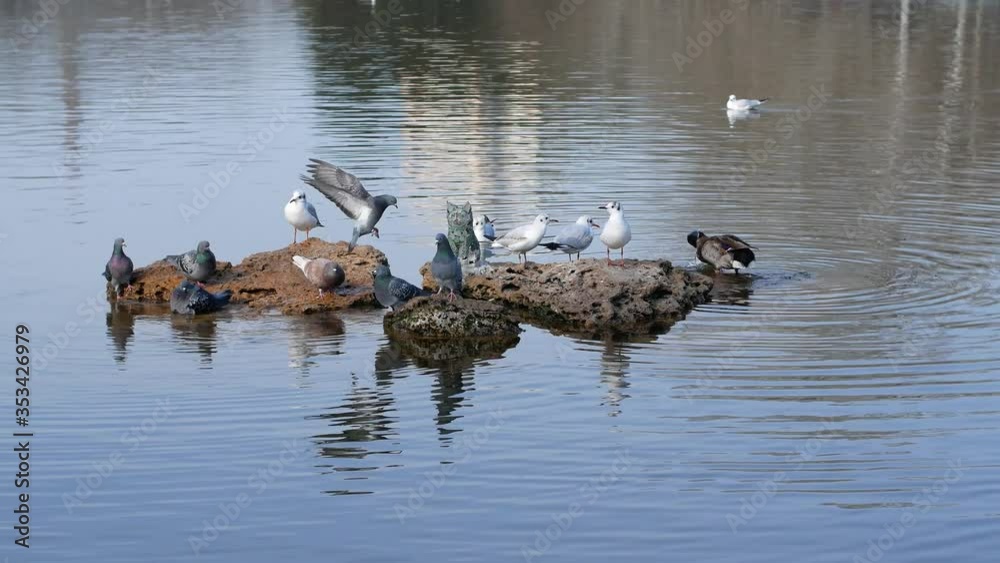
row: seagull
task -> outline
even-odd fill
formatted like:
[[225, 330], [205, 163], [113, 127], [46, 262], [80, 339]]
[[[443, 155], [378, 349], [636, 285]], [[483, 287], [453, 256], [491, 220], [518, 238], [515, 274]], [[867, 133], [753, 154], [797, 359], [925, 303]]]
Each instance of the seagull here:
[[751, 249], [756, 248], [735, 235], [727, 234], [708, 237], [702, 231], [693, 231], [687, 237], [689, 244], [696, 248], [697, 259], [718, 269], [732, 269], [738, 274], [740, 269], [746, 269], [755, 259], [755, 255]]
[[425, 291], [400, 278], [394, 277], [387, 265], [379, 265], [373, 272], [374, 280], [373, 287], [375, 297], [381, 305], [391, 310], [415, 297], [429, 294]]
[[473, 228], [478, 241], [481, 243], [493, 242], [496, 238], [495, 229], [493, 223], [486, 215], [479, 215], [474, 219]]
[[578, 218], [575, 223], [564, 228], [556, 235], [554, 242], [544, 243], [540, 245], [554, 251], [559, 250], [566, 252], [571, 262], [573, 254], [576, 254], [578, 261], [581, 252], [587, 249], [590, 245], [593, 239], [592, 227], [600, 228], [600, 225], [594, 222], [590, 216], [585, 215]]
[[291, 198], [284, 208], [284, 215], [286, 219], [293, 227], [293, 244], [297, 242], [297, 232], [301, 230], [305, 231], [307, 240], [311, 229], [323, 226], [318, 217], [315, 207], [310, 203], [306, 201], [306, 197], [304, 193], [299, 191], [294, 191]]
[[338, 167], [318, 159], [309, 159], [313, 163], [306, 167], [313, 177], [301, 176], [302, 181], [315, 188], [334, 203], [349, 217], [355, 220], [355, 224], [347, 252], [353, 251], [359, 237], [371, 233], [379, 239], [379, 230], [375, 226], [381, 218], [387, 207], [392, 206], [398, 207], [396, 197], [389, 195], [372, 196], [364, 187], [358, 178]]
[[755, 110], [770, 98], [752, 99], [737, 99], [734, 94], [730, 94], [727, 104], [727, 109], [732, 110]]
[[292, 257], [292, 261], [304, 274], [307, 280], [314, 286], [318, 288], [320, 297], [322, 297], [324, 290], [332, 290], [341, 285], [344, 281], [346, 276], [344, 271], [339, 264], [328, 259], [324, 258], [311, 259], [301, 256], [296, 255]]
[[611, 264], [611, 260], [610, 253], [612, 249], [621, 249], [621, 265], [624, 266], [624, 247], [628, 244], [631, 239], [631, 231], [630, 226], [624, 216], [620, 203], [615, 200], [597, 209], [606, 209], [609, 214], [609, 218], [604, 227], [600, 235], [600, 239], [607, 247], [607, 255], [608, 263]]
[[494, 241], [492, 246], [497, 248], [502, 247], [518, 254], [518, 259], [520, 264], [520, 255], [524, 256], [525, 263], [527, 263], [527, 252], [535, 248], [540, 242], [545, 235], [547, 224], [559, 222], [557, 220], [551, 219], [545, 214], [539, 214], [532, 223], [520, 226], [513, 229]]
[[121, 285], [127, 286], [127, 290], [131, 290], [131, 282], [133, 271], [133, 261], [125, 254], [123, 249], [126, 245], [123, 238], [117, 238], [114, 242], [113, 254], [106, 264], [103, 275], [108, 282], [110, 282], [114, 290], [116, 298], [121, 294]]
[[172, 312], [180, 314], [199, 314], [216, 312], [229, 303], [232, 293], [231, 289], [216, 293], [211, 293], [185, 279], [172, 293], [170, 301], [170, 307]]
[[165, 257], [164, 260], [172, 264], [179, 270], [189, 279], [202, 285], [216, 272], [216, 259], [214, 253], [209, 249], [210, 245], [208, 241], [200, 241], [196, 249], [180, 255], [170, 255]]
[[445, 289], [450, 289], [449, 301], [454, 301], [456, 291], [461, 296], [462, 286], [462, 271], [460, 263], [452, 250], [449, 240], [444, 234], [438, 233], [436, 237], [437, 251], [431, 262], [431, 272], [439, 287], [438, 294]]

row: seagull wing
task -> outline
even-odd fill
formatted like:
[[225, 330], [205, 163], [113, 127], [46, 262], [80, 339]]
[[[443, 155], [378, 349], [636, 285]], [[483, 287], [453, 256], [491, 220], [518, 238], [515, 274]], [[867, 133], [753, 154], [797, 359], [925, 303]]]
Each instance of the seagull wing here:
[[305, 206], [307, 211], [317, 222], [317, 226], [323, 226], [319, 219], [316, 209], [312, 203], [306, 202]]
[[511, 230], [496, 240], [495, 242], [505, 247], [528, 239], [528, 232], [531, 226], [532, 225], [522, 225]]
[[587, 238], [589, 227], [575, 224], [567, 227], [561, 230], [554, 240], [560, 247], [570, 249], [583, 249], [591, 243]]
[[353, 219], [357, 220], [368, 210], [374, 208], [374, 199], [358, 178], [340, 168], [321, 160], [315, 159], [310, 159], [312, 163], [307, 168], [312, 176], [300, 176], [303, 182], [315, 188], [334, 203], [347, 215]]

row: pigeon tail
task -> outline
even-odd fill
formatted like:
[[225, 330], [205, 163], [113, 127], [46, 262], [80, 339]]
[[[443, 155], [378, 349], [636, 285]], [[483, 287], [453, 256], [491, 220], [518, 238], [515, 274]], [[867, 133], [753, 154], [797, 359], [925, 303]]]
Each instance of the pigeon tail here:
[[292, 257], [292, 261], [298, 268], [304, 272], [306, 266], [311, 260], [302, 256], [296, 255]]

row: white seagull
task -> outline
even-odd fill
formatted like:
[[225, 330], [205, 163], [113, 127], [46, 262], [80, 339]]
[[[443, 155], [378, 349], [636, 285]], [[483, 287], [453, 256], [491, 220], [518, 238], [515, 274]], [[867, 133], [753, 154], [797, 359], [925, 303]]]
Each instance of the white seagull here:
[[727, 109], [732, 110], [755, 110], [762, 104], [768, 100], [768, 98], [754, 99], [737, 99], [735, 95], [730, 94], [727, 104]]
[[297, 232], [301, 230], [305, 231], [307, 240], [309, 237], [309, 231], [317, 227], [323, 227], [319, 219], [315, 208], [311, 203], [307, 202], [305, 194], [299, 191], [294, 191], [290, 200], [284, 207], [284, 214], [286, 219], [293, 227], [293, 244], [297, 242]]
[[478, 241], [481, 243], [493, 242], [496, 238], [495, 229], [492, 221], [485, 215], [480, 215], [475, 217], [473, 224], [473, 228]]
[[578, 261], [581, 252], [587, 249], [590, 245], [593, 239], [592, 227], [600, 228], [600, 225], [594, 222], [590, 216], [585, 215], [578, 218], [575, 223], [564, 228], [557, 234], [553, 242], [541, 244], [552, 251], [559, 250], [566, 252], [571, 262], [573, 254], [576, 254]]
[[494, 241], [492, 246], [497, 248], [502, 247], [518, 254], [519, 264], [521, 255], [524, 255], [525, 263], [527, 263], [527, 252], [537, 247], [541, 240], [545, 235], [546, 229], [548, 224], [558, 222], [557, 220], [551, 219], [545, 214], [539, 214], [532, 223], [520, 226], [513, 229]]
[[624, 248], [631, 239], [631, 231], [630, 226], [624, 216], [620, 203], [615, 201], [598, 208], [607, 210], [609, 214], [609, 218], [601, 232], [600, 239], [607, 247], [607, 255], [608, 263], [611, 264], [610, 253], [612, 249], [621, 250], [621, 265], [624, 266]]

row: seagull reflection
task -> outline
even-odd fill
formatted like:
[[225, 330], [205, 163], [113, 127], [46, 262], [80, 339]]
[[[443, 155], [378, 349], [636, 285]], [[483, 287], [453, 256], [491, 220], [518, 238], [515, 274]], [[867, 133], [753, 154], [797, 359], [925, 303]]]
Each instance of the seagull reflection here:
[[601, 371], [601, 381], [607, 388], [605, 403], [609, 408], [608, 416], [615, 417], [621, 414], [621, 402], [630, 396], [625, 392], [630, 386], [627, 380], [630, 364], [630, 358], [625, 352], [627, 348], [627, 343], [608, 338], [604, 343], [600, 361]]
[[318, 314], [304, 317], [288, 324], [288, 345], [289, 367], [298, 369], [307, 374], [311, 368], [319, 364], [311, 359], [320, 356], [335, 356], [343, 353], [341, 349], [345, 327], [344, 323], [339, 317], [328, 314]]
[[729, 123], [731, 128], [734, 127], [737, 122], [744, 121], [751, 119], [760, 119], [760, 112], [748, 110], [739, 110], [727, 109], [726, 112]]

